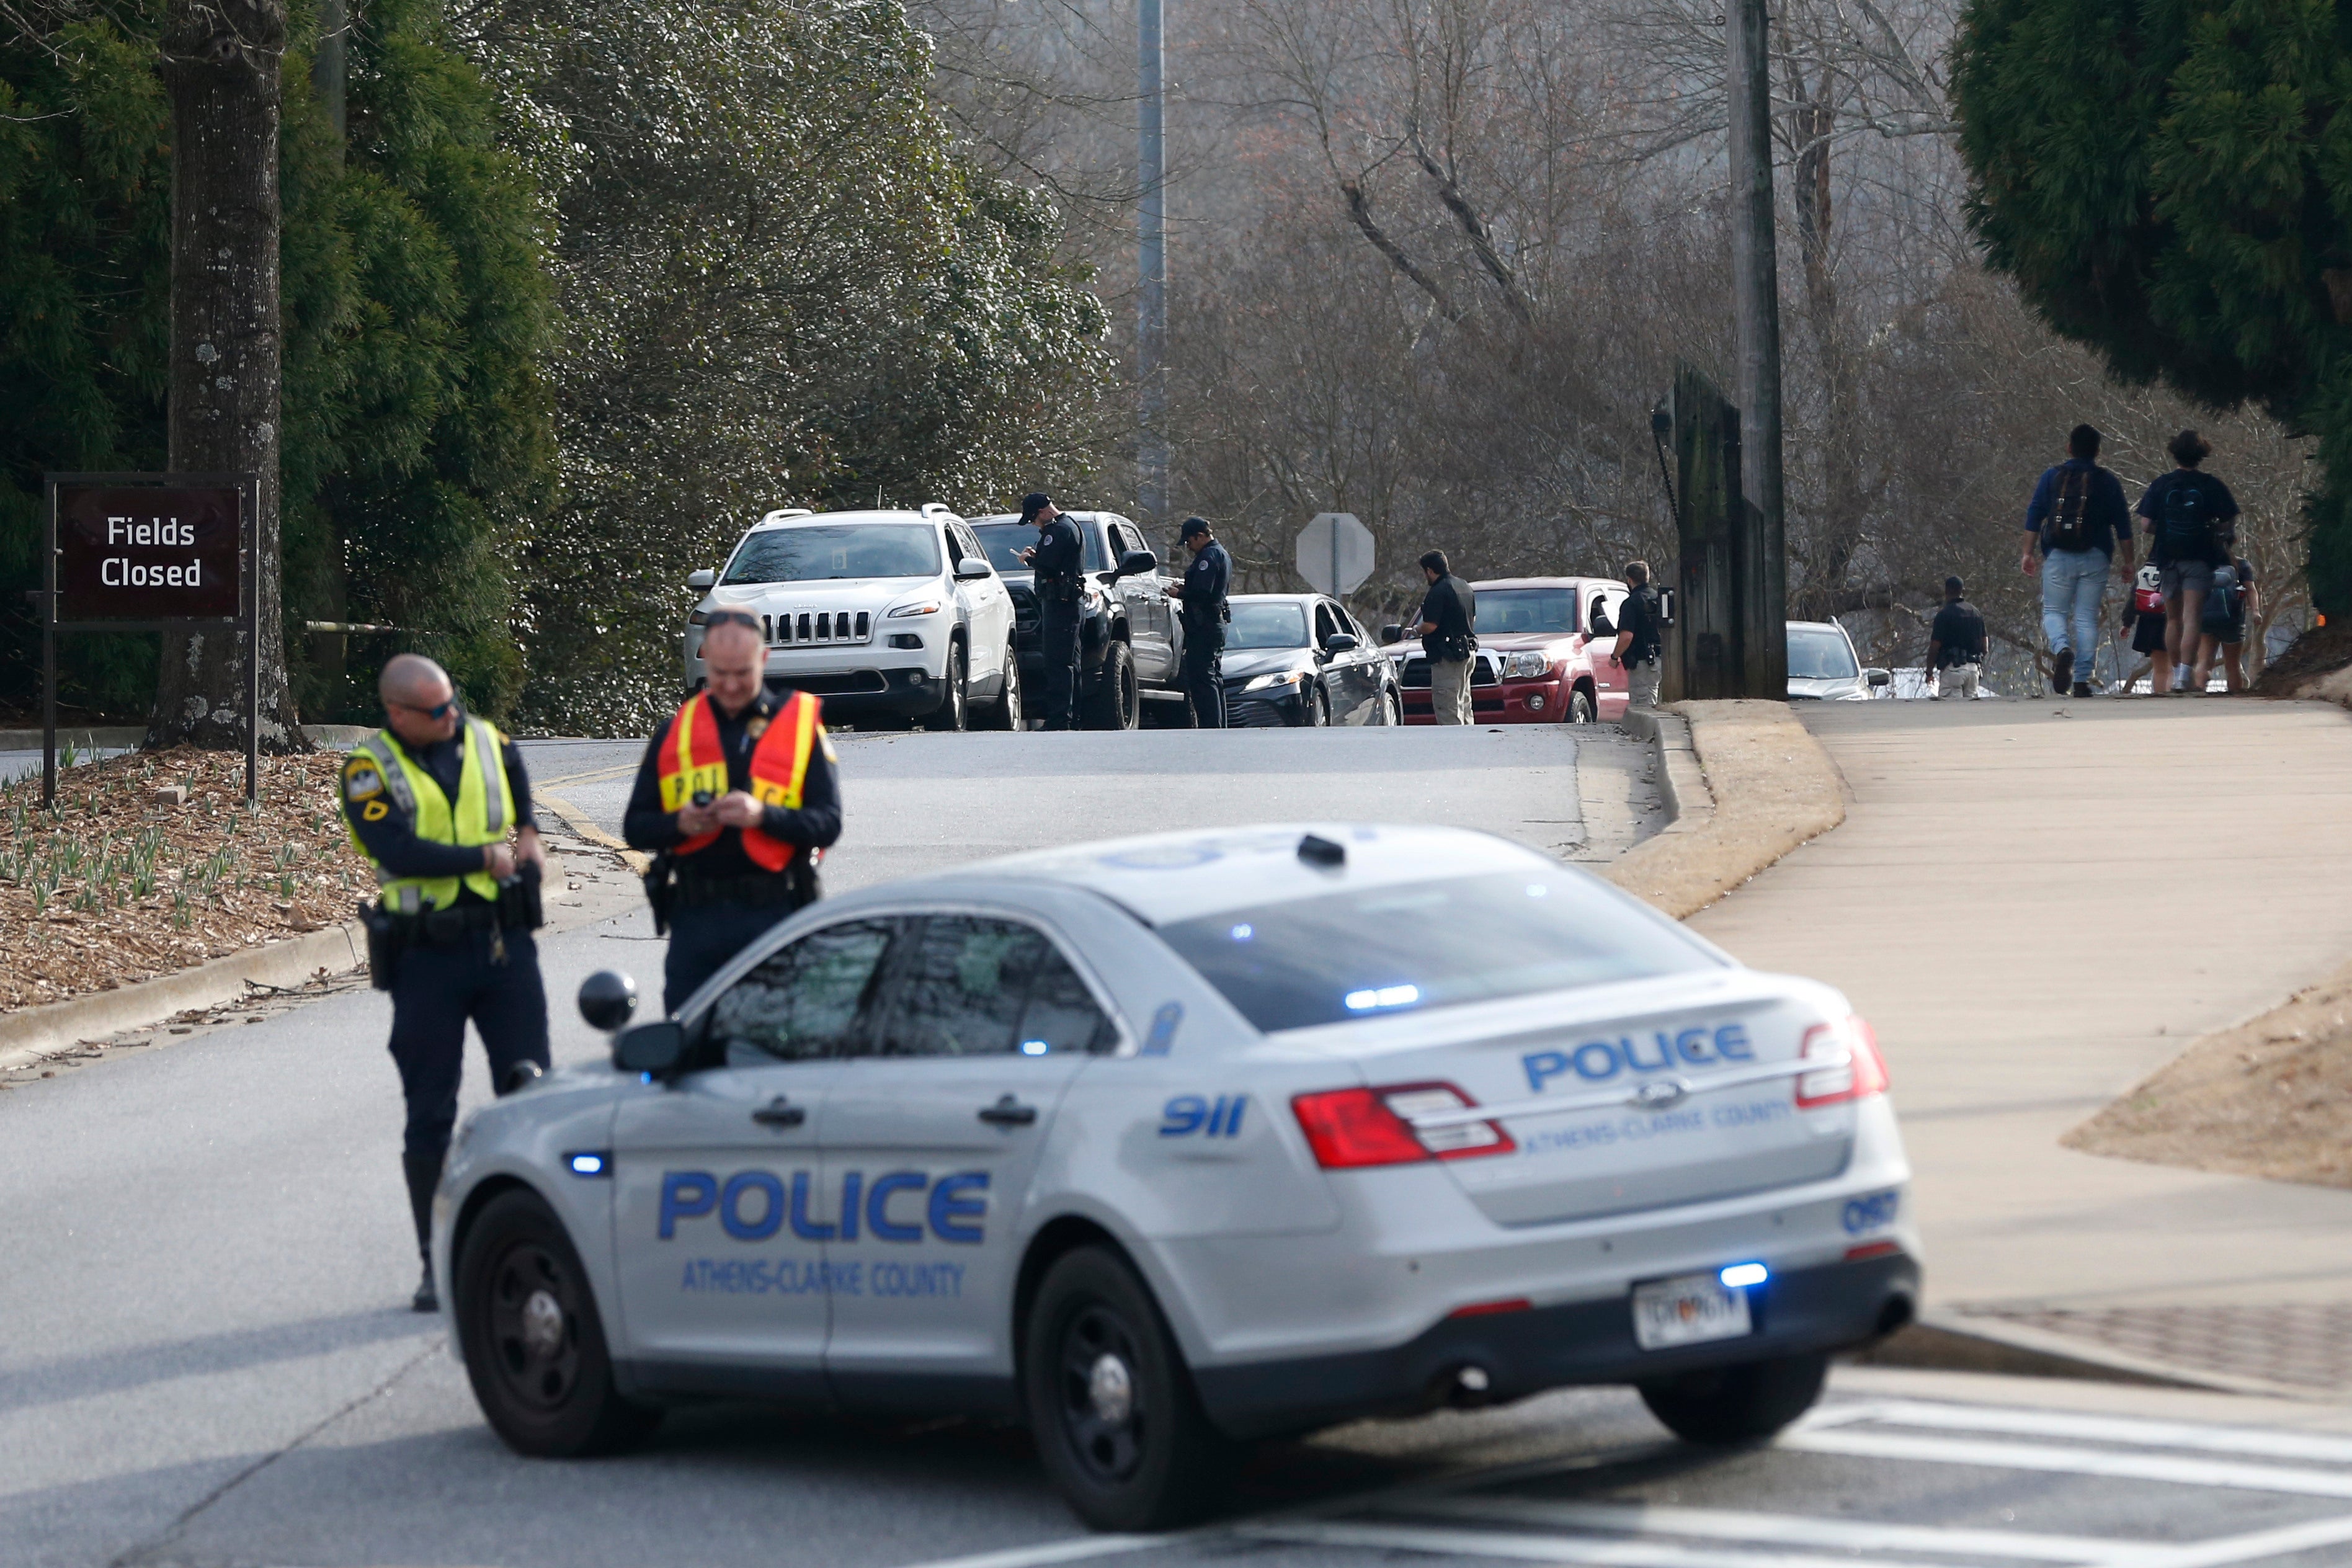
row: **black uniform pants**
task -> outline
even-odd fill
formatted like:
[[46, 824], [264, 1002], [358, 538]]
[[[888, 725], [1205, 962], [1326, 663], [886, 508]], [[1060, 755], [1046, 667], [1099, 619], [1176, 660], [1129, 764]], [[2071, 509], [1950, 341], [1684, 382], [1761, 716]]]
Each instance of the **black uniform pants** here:
[[1188, 631], [1182, 655], [1182, 681], [1192, 701], [1196, 727], [1206, 729], [1226, 727], [1221, 640], [1213, 632], [1194, 633]]
[[497, 961], [491, 931], [469, 931], [457, 942], [441, 946], [419, 943], [403, 951], [391, 994], [394, 1016], [389, 1047], [401, 1077], [406, 1109], [404, 1152], [412, 1161], [429, 1162], [436, 1176], [451, 1138], [457, 1109], [466, 1023], [471, 1018], [488, 1053], [493, 1085], [503, 1085], [516, 1063], [530, 1061], [543, 1068], [550, 1065], [548, 1009], [534, 942], [529, 932], [504, 932], [504, 961]]
[[1043, 600], [1040, 606], [1039, 647], [1043, 663], [1043, 695], [1042, 714], [1046, 731], [1069, 730], [1076, 728], [1076, 696], [1080, 624], [1078, 605]]
[[665, 962], [664, 1007], [673, 1017], [699, 987], [741, 951], [800, 907], [787, 902], [756, 906], [719, 903], [674, 909], [669, 919], [669, 943]]

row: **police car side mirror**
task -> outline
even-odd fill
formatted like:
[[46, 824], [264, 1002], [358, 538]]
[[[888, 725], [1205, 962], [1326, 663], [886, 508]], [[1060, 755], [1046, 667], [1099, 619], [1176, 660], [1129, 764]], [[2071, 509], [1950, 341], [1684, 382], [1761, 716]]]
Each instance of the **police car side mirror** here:
[[976, 557], [966, 557], [958, 562], [954, 574], [958, 580], [974, 580], [986, 578], [992, 574], [992, 569], [985, 560]]
[[1116, 575], [1122, 576], [1148, 574], [1157, 569], [1159, 560], [1152, 552], [1142, 550], [1130, 550], [1119, 559]]
[[608, 1034], [628, 1024], [637, 1005], [637, 991], [632, 977], [624, 973], [606, 969], [593, 973], [583, 981], [577, 994], [577, 1005], [582, 1017], [593, 1028]]
[[684, 1026], [676, 1020], [663, 1020], [637, 1025], [622, 1031], [614, 1039], [613, 1053], [614, 1066], [624, 1071], [662, 1076], [676, 1069], [687, 1052]]
[[1380, 640], [1385, 645], [1393, 645], [1402, 641], [1403, 634], [1402, 626], [1394, 624], [1387, 624], [1381, 628]]
[[1869, 686], [1874, 689], [1885, 688], [1892, 683], [1892, 674], [1888, 669], [1874, 668], [1865, 670], [1865, 678]]
[[713, 586], [716, 581], [716, 573], [709, 569], [700, 569], [690, 573], [685, 582], [689, 589], [706, 590]]

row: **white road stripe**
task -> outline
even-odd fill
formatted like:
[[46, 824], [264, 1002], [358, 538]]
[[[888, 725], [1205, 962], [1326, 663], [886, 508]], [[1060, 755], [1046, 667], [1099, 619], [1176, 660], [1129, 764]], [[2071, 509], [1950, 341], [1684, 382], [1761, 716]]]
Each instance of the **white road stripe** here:
[[[1588, 1568], [1858, 1568], [1854, 1557], [1715, 1550], [1648, 1541], [1596, 1539], [1366, 1523], [1302, 1521], [1242, 1526], [1234, 1532], [1243, 1539], [1336, 1548], [1417, 1552], [1444, 1555], [1495, 1557], [1520, 1561], [1584, 1565]], [[1859, 1568], [1929, 1568], [1926, 1563], [1875, 1559]]]
[[2323, 1463], [2352, 1464], [2352, 1437], [2024, 1409], [1894, 1400], [1873, 1402], [1864, 1419], [1908, 1426], [2077, 1438], [2144, 1447], [2185, 1448]]
[[1656, 1533], [1756, 1543], [1826, 1547], [1858, 1552], [1906, 1550], [2068, 1563], [2119, 1564], [2141, 1559], [2116, 1555], [2130, 1545], [2108, 1538], [1874, 1522], [1687, 1506], [1572, 1502], [1516, 1498], [1445, 1499], [1387, 1510], [1511, 1525]]
[[1100, 1534], [926, 1563], [911, 1568], [1042, 1568], [1045, 1565], [1078, 1562], [1096, 1557], [1118, 1555], [1158, 1548], [1192, 1538], [1197, 1531], [1150, 1535]]
[[2352, 1517], [2337, 1517], [2183, 1546], [2162, 1548], [2137, 1562], [2137, 1568], [2212, 1568], [2285, 1555], [2352, 1542]]
[[1848, 1430], [1787, 1432], [1776, 1443], [1780, 1449], [1853, 1457], [2087, 1475], [2217, 1488], [2334, 1498], [2352, 1498], [2352, 1473], [2227, 1462], [2221, 1459], [2127, 1453], [2044, 1445], [1909, 1436], [1892, 1432]]

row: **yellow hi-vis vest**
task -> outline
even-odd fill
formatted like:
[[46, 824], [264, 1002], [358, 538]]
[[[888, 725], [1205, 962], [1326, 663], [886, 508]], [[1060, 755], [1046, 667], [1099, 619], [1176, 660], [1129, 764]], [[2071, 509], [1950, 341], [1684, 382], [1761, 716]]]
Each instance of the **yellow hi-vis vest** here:
[[[351, 762], [372, 759], [393, 807], [407, 813], [418, 839], [466, 848], [504, 841], [514, 815], [514, 801], [501, 762], [499, 732], [486, 721], [468, 716], [464, 721], [464, 748], [459, 790], [454, 806], [436, 782], [388, 730], [380, 730], [362, 742]], [[441, 878], [398, 878], [371, 858], [370, 864], [379, 884], [381, 906], [389, 911], [410, 914], [455, 905], [462, 886], [495, 903], [498, 883], [487, 869]], [[381, 799], [352, 803], [363, 814], [384, 805]], [[364, 857], [367, 849], [353, 831], [353, 842]]]

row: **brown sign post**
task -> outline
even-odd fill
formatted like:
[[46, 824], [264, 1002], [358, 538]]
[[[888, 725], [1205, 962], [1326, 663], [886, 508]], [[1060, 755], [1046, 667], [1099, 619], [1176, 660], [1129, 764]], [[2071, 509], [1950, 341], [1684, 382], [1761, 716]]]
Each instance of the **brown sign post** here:
[[48, 501], [43, 599], [44, 805], [54, 801], [56, 789], [56, 634], [62, 632], [242, 628], [246, 638], [247, 799], [257, 793], [258, 579], [246, 565], [256, 558], [254, 532], [258, 512], [258, 479], [255, 474], [61, 474], [46, 475]]

